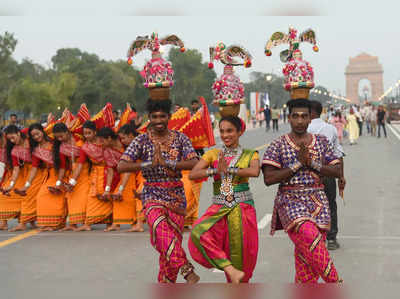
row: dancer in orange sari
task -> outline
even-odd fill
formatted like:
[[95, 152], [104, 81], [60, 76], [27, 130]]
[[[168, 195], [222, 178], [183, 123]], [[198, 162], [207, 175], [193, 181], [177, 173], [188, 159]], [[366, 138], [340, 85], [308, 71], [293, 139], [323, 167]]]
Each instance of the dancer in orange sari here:
[[113, 224], [105, 229], [104, 232], [112, 231], [120, 229], [120, 224], [128, 224], [132, 222], [129, 217], [125, 217], [127, 213], [117, 213], [117, 219], [114, 213], [120, 210], [120, 208], [118, 205], [122, 198], [113, 196], [112, 193], [118, 184], [120, 180], [120, 176], [116, 169], [120, 158], [123, 152], [123, 148], [121, 143], [119, 142], [117, 134], [109, 127], [104, 127], [98, 131], [97, 135], [103, 147], [103, 153], [104, 161], [106, 165], [105, 170], [106, 187], [102, 200], [112, 202], [113, 209]]
[[[113, 195], [113, 225], [105, 231], [119, 230], [121, 224], [130, 224], [133, 226], [127, 232], [143, 232], [143, 215], [141, 202], [138, 197], [138, 190], [142, 182], [141, 177], [142, 177], [140, 172], [134, 172], [132, 173], [124, 173], [121, 177], [120, 183]], [[118, 135], [123, 146], [128, 147], [136, 136], [137, 134], [135, 129], [131, 124], [127, 124], [119, 128]]]
[[54, 231], [64, 227], [67, 213], [65, 193], [63, 187], [63, 180], [64, 180], [67, 168], [66, 157], [61, 154], [58, 158], [54, 159], [52, 150], [54, 145], [49, 140], [41, 125], [37, 123], [30, 126], [29, 129], [29, 140], [31, 145], [32, 157], [32, 172], [35, 172], [43, 164], [47, 169], [44, 182], [41, 186], [37, 196], [37, 225], [41, 231]]
[[0, 131], [0, 188], [3, 182], [6, 177], [7, 172], [7, 168], [6, 147], [6, 140], [4, 135], [3, 132]]
[[[69, 182], [65, 184], [67, 192], [66, 195], [68, 206], [68, 219], [69, 223], [66, 227], [62, 229], [63, 231], [76, 230], [79, 224], [83, 225], [85, 222], [86, 215], [87, 195], [89, 191], [89, 166], [87, 162], [82, 165], [82, 169], [78, 178], [76, 179], [70, 178]], [[53, 128], [54, 140], [53, 152], [55, 159], [60, 159], [61, 154], [66, 157], [69, 165], [72, 165], [72, 170], [75, 171], [80, 164], [78, 162], [81, 148], [83, 144], [81, 140], [76, 141], [72, 134], [64, 123], [56, 123]]]
[[19, 131], [19, 129], [15, 126], [11, 125], [6, 128], [5, 134], [6, 136], [6, 150], [9, 154], [8, 155], [8, 160], [7, 164], [8, 172], [12, 171], [12, 174], [5, 179], [2, 186], [0, 197], [0, 230], [7, 230], [8, 226], [7, 222], [12, 219], [19, 218], [21, 210], [21, 197], [17, 194], [9, 193], [16, 186], [23, 186], [24, 182], [24, 178], [21, 176], [19, 176], [19, 168], [12, 169], [12, 165], [11, 154], [12, 148], [16, 145], [22, 145], [25, 143], [26, 139], [25, 135]]
[[87, 161], [89, 164], [89, 181], [90, 185], [87, 200], [85, 224], [76, 230], [79, 231], [91, 231], [91, 225], [99, 223], [106, 223], [108, 226], [111, 222], [112, 204], [109, 200], [111, 190], [112, 176], [105, 177], [106, 171], [106, 164], [104, 160], [103, 149], [100, 139], [97, 136], [96, 126], [94, 122], [90, 121], [86, 121], [83, 126], [83, 133], [85, 140], [85, 142], [81, 148], [79, 159], [79, 165], [74, 172], [72, 178], [76, 181], [82, 170], [83, 166]]
[[[31, 177], [30, 175], [32, 167], [32, 162], [29, 143], [28, 139], [24, 137], [25, 135], [19, 132], [19, 129], [15, 126], [9, 126], [6, 130], [9, 141], [7, 147], [7, 159], [12, 167], [12, 174], [11, 181], [18, 181], [18, 185], [15, 183], [14, 194], [7, 193], [11, 200], [20, 201], [21, 205], [21, 211], [19, 219], [19, 225], [10, 230], [11, 232], [26, 230], [26, 224], [30, 223], [32, 228], [35, 228], [36, 212], [36, 196], [44, 180], [44, 174], [43, 170], [40, 170]], [[16, 140], [17, 142], [13, 144], [12, 140]], [[29, 187], [29, 192], [26, 191]]]

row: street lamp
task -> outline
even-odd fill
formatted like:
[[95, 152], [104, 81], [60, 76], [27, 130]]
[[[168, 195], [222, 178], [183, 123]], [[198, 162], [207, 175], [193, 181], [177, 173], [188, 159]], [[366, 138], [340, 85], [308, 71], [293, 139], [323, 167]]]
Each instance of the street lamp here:
[[268, 98], [270, 101], [269, 106], [271, 106], [271, 102], [270, 93], [272, 78], [273, 78], [272, 75], [268, 74], [266, 77], [267, 86]]

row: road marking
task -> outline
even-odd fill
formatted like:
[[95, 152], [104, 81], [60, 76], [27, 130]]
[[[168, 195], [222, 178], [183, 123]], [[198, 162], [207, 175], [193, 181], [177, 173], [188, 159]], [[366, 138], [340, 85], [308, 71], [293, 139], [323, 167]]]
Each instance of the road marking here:
[[397, 130], [393, 128], [392, 125], [388, 124], [388, 127], [396, 137], [400, 140], [400, 134], [396, 131]]
[[258, 225], [258, 229], [261, 230], [263, 229], [268, 225], [272, 218], [272, 214], [268, 214], [268, 213], [259, 221]]
[[[34, 230], [21, 234], [18, 235], [4, 241], [0, 242], [0, 248], [4, 247], [17, 242], [19, 241], [35, 235], [39, 233], [39, 230]], [[1, 233], [0, 235], [1, 237]]]

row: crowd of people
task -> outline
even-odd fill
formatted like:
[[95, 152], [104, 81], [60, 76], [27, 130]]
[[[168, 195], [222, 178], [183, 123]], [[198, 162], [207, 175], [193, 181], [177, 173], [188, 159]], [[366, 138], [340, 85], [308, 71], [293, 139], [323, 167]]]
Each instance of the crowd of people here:
[[350, 145], [356, 144], [358, 138], [363, 135], [363, 128], [365, 126], [367, 130], [364, 134], [380, 138], [381, 136], [381, 128], [386, 139], [387, 135], [385, 124], [387, 120], [387, 113], [381, 104], [377, 107], [369, 103], [365, 103], [363, 106], [357, 105], [352, 105], [348, 107], [338, 107], [337, 109], [330, 107], [324, 117], [326, 121], [334, 125], [337, 129], [340, 143], [342, 143], [344, 137], [348, 137]]

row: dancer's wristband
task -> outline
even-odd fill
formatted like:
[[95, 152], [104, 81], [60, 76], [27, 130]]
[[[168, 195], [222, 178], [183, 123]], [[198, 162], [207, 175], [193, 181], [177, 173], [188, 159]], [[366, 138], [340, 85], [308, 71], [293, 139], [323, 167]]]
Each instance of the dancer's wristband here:
[[120, 185], [118, 190], [120, 191], [118, 192], [123, 192], [124, 188], [124, 186], [122, 185]]
[[148, 162], [142, 162], [140, 165], [140, 166], [142, 170], [147, 168], [151, 166], [152, 164], [152, 162], [150, 161], [146, 161]]
[[10, 181], [9, 188], [13, 188], [15, 184], [15, 181]]
[[56, 187], [60, 187], [62, 183], [61, 180], [57, 180], [55, 185]]
[[232, 175], [236, 175], [238, 173], [239, 169], [240, 168], [234, 167], [229, 167], [227, 171], [228, 173]]
[[105, 192], [110, 192], [111, 191], [111, 187], [110, 186], [106, 186], [105, 188]]
[[176, 170], [177, 161], [175, 160], [167, 160], [165, 161], [167, 166], [167, 167], [173, 170]]
[[296, 162], [289, 166], [289, 167], [293, 173], [296, 173], [302, 166], [302, 164], [298, 161]]
[[27, 181], [24, 186], [25, 188], [29, 188], [31, 185], [31, 183]]
[[78, 182], [74, 179], [72, 177], [69, 181], [69, 184], [73, 186], [75, 186], [77, 183]]
[[217, 174], [217, 169], [215, 168], [208, 168], [206, 171], [206, 175], [209, 177], [213, 176]]
[[322, 167], [322, 166], [321, 162], [315, 161], [316, 160], [311, 160], [311, 161], [310, 165], [312, 169], [317, 170], [315, 171], [320, 172], [320, 171]]

